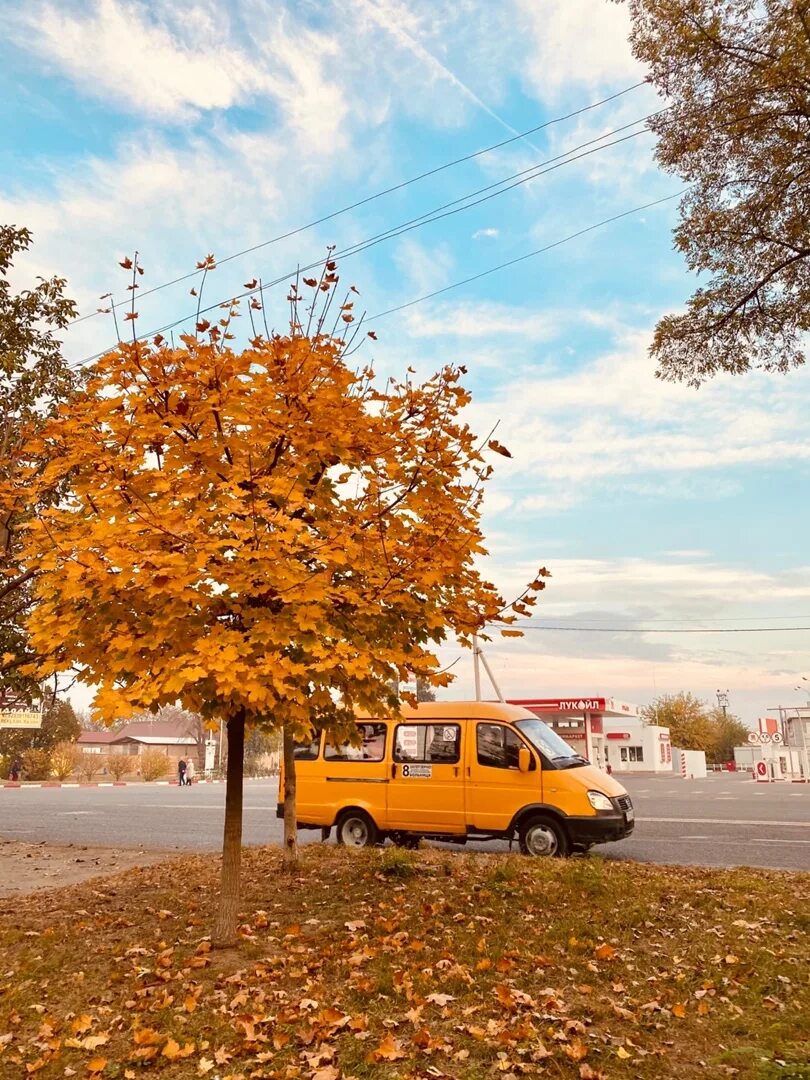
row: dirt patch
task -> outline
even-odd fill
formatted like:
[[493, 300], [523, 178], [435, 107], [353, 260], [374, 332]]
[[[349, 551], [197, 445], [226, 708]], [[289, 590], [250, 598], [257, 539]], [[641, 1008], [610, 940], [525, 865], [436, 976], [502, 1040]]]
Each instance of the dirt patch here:
[[121, 872], [132, 868], [152, 865], [169, 857], [169, 853], [124, 848], [87, 846], [78, 844], [54, 845], [46, 842], [30, 843], [0, 839], [0, 897], [23, 895], [43, 890], [81, 883], [93, 878]]

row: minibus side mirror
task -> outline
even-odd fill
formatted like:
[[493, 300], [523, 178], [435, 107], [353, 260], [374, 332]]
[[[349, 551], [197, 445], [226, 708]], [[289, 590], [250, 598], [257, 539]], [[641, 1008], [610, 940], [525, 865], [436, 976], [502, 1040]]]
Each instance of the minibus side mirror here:
[[531, 770], [531, 751], [526, 746], [520, 746], [518, 754], [518, 767], [520, 772], [525, 773]]

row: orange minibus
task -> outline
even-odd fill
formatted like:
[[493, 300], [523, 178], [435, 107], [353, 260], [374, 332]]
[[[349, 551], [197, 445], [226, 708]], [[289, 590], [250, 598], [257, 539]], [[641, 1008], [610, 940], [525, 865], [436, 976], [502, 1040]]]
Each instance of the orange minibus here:
[[552, 729], [527, 709], [500, 702], [429, 702], [410, 708], [403, 706], [400, 717], [388, 719], [358, 718], [358, 743], [335, 746], [319, 731], [309, 744], [295, 747], [298, 827], [321, 829], [325, 839], [334, 827], [338, 844], [360, 847], [377, 844], [388, 838], [402, 846], [415, 846], [421, 837], [464, 844], [469, 840], [518, 839], [523, 854], [561, 856], [629, 836], [635, 824], [631, 798], [621, 784], [573, 751]]

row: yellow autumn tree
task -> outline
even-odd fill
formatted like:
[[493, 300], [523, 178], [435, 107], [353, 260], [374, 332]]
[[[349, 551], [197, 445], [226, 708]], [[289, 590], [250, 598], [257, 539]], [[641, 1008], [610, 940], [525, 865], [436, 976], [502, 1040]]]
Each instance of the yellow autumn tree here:
[[[172, 703], [226, 723], [229, 747], [221, 893], [214, 942], [228, 945], [236, 939], [242, 823], [242, 766], [246, 724], [283, 730], [286, 747], [322, 726], [338, 739], [352, 738], [357, 710], [392, 716], [399, 707], [391, 683], [414, 675], [431, 685], [445, 685], [434, 650], [451, 632], [467, 645], [482, 626], [503, 620], [504, 602], [475, 566], [484, 551], [479, 523], [486, 449], [459, 416], [470, 397], [459, 382], [464, 369], [449, 365], [422, 383], [390, 379], [379, 387], [371, 366], [351, 366], [347, 342], [323, 324], [338, 279], [332, 263], [312, 286], [322, 305], [321, 316], [309, 328], [295, 287], [288, 333], [255, 338], [241, 351], [230, 346], [230, 313], [212, 328], [204, 320], [174, 348], [163, 341], [121, 343], [96, 363], [83, 390], [41, 434], [39, 452], [49, 463], [39, 482], [70, 485], [60, 504], [44, 508], [27, 532], [28, 555], [41, 567], [29, 632], [49, 671], [78, 666], [84, 681], [97, 687], [95, 709], [107, 720]], [[541, 574], [505, 621], [524, 611], [543, 582]], [[349, 299], [341, 306], [338, 326], [353, 322]]]

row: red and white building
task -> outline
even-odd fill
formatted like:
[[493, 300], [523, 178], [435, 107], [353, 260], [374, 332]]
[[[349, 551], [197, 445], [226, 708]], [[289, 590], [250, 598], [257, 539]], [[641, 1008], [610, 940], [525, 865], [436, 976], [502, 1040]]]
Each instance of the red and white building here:
[[595, 697], [509, 699], [509, 703], [519, 705], [534, 713], [547, 724], [577, 752], [603, 770], [610, 764], [612, 772], [672, 772], [672, 750], [668, 728], [645, 724], [637, 706], [608, 697]]

